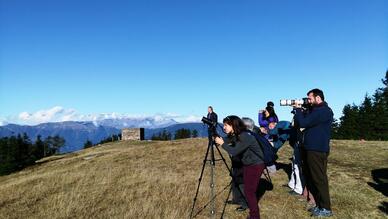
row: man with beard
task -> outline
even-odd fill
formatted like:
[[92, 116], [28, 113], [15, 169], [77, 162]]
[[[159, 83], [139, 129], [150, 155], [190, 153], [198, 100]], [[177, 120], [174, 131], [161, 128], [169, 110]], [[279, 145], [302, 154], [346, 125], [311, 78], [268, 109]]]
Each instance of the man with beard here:
[[312, 216], [325, 217], [329, 217], [333, 215], [331, 208], [327, 171], [327, 163], [330, 150], [330, 144], [331, 128], [333, 120], [333, 112], [325, 101], [323, 92], [319, 89], [313, 89], [307, 93], [310, 106], [308, 111], [302, 109], [300, 105], [294, 105], [295, 111], [294, 120], [298, 127], [304, 128], [303, 134], [304, 136], [302, 146], [303, 157], [302, 159], [304, 163], [302, 169], [305, 173], [307, 186], [310, 190], [316, 202], [316, 206], [308, 210], [312, 213]]

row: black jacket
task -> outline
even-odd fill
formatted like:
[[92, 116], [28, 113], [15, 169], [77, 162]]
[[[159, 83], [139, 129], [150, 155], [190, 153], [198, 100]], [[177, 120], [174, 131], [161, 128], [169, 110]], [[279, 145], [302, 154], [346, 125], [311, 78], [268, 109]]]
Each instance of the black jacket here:
[[263, 152], [255, 137], [247, 132], [244, 132], [239, 135], [239, 139], [237, 140], [236, 136], [226, 137], [224, 139], [224, 143], [222, 146], [229, 154], [232, 158], [237, 157], [241, 157], [241, 160], [245, 167], [246, 166], [264, 163], [265, 162], [261, 159], [265, 156], [263, 156]]
[[[210, 113], [208, 113], [207, 116], [207, 118], [211, 120], [213, 122], [219, 123], [218, 122], [218, 117], [216, 113], [214, 112]], [[208, 127], [209, 129], [212, 127]]]
[[331, 130], [333, 119], [333, 114], [332, 110], [328, 106], [326, 102], [323, 102], [321, 105], [315, 106], [307, 113], [303, 113], [301, 109], [296, 109], [294, 120], [298, 127], [305, 128], [304, 133], [303, 141], [302, 145], [304, 149], [308, 151], [329, 152], [330, 150], [329, 144], [331, 135]]

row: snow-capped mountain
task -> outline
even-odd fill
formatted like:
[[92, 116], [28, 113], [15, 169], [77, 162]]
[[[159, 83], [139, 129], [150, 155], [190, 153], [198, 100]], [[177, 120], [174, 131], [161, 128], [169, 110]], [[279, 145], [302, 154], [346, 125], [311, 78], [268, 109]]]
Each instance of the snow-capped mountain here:
[[113, 127], [107, 126], [97, 126], [91, 122], [61, 122], [57, 123], [45, 123], [33, 126], [10, 124], [4, 126], [0, 126], [0, 137], [4, 137], [26, 133], [29, 137], [32, 142], [34, 142], [39, 134], [43, 139], [49, 136], [53, 136], [58, 135], [64, 138], [66, 142], [64, 146], [60, 149], [60, 153], [64, 153], [79, 150], [83, 148], [84, 143], [88, 140], [92, 141], [92, 143], [97, 143], [104, 139], [113, 134], [118, 134], [122, 131]]
[[113, 127], [118, 129], [127, 128], [137, 128], [139, 127], [144, 128], [148, 128], [152, 129], [157, 128], [161, 128], [173, 125], [178, 123], [175, 120], [171, 119], [165, 119], [152, 117], [140, 118], [127, 118], [123, 117], [125, 118], [120, 118], [112, 119], [114, 118], [93, 121], [94, 125], [99, 125]]
[[[57, 122], [45, 123], [33, 126], [10, 124], [4, 126], [0, 126], [0, 137], [6, 137], [26, 133], [33, 143], [39, 134], [43, 139], [49, 136], [59, 135], [65, 139], [65, 145], [60, 149], [60, 153], [66, 153], [82, 149], [85, 142], [88, 140], [95, 144], [108, 137], [114, 134], [116, 135], [121, 133], [121, 128], [145, 128], [145, 139], [151, 139], [151, 136], [165, 130], [169, 132], [173, 135], [179, 129], [183, 128], [192, 130], [196, 129], [198, 133], [198, 137], [203, 137], [207, 136], [207, 126], [202, 123], [179, 123], [172, 119], [152, 118], [139, 119], [129, 118], [118, 118], [114, 119], [105, 119], [101, 120], [80, 122], [76, 121]], [[223, 132], [219, 128], [219, 133]]]

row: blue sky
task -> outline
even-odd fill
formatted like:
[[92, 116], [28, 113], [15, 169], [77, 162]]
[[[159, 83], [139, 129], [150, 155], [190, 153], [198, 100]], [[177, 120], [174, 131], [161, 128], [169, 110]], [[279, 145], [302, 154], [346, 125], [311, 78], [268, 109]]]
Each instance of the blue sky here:
[[[16, 119], [22, 112], [32, 113], [52, 109], [56, 106], [83, 114], [113, 113], [135, 115], [176, 114], [182, 116], [201, 116], [206, 114], [208, 104], [212, 105], [221, 118], [231, 114], [256, 118], [257, 111], [270, 99], [276, 103], [283, 98], [301, 98], [312, 88], [321, 88], [325, 93], [327, 101], [334, 111], [336, 119], [340, 117], [343, 106], [349, 103], [359, 104], [367, 93], [372, 94], [375, 89], [383, 85], [380, 81], [388, 67], [388, 2], [383, 0], [369, 1], [293, 1], [167, 1], [75, 1], [71, 0], [43, 1], [0, 0], [0, 118], [4, 121], [24, 122]], [[280, 119], [291, 119], [290, 108], [275, 106]]]

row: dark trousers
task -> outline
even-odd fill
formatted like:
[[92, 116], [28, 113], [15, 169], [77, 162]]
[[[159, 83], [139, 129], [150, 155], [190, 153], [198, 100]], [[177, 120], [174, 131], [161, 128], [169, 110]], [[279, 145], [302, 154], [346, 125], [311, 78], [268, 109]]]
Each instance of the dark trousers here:
[[304, 166], [303, 170], [306, 178], [306, 186], [311, 192], [314, 198], [316, 203], [319, 208], [323, 208], [331, 210], [331, 205], [330, 200], [328, 180], [327, 173], [327, 167], [328, 153], [323, 152], [309, 151], [304, 151]]
[[[243, 172], [243, 167], [233, 167], [232, 165], [232, 173], [233, 177], [232, 184], [232, 193], [233, 197], [232, 201], [239, 204], [240, 205], [245, 208], [248, 208], [244, 192]], [[232, 164], [233, 166], [233, 161]]]
[[213, 133], [209, 128], [208, 133], [208, 137], [209, 143], [208, 141], [208, 146], [211, 146], [213, 141], [213, 136], [212, 135]]
[[265, 169], [265, 164], [263, 163], [264, 164], [260, 164], [249, 166], [244, 166], [243, 170], [244, 172], [244, 191], [248, 204], [248, 205], [250, 212], [249, 218], [252, 219], [259, 219], [260, 217], [259, 211], [258, 202], [256, 195], [256, 191], [257, 191], [259, 185], [259, 181], [264, 169]]
[[236, 184], [232, 183], [232, 189], [233, 197], [232, 201], [240, 205], [241, 207], [248, 208], [247, 202], [245, 201], [246, 199], [244, 193], [244, 184]]

